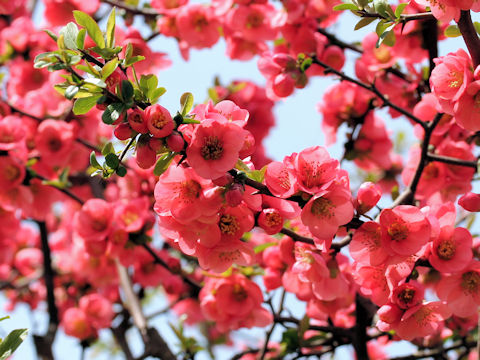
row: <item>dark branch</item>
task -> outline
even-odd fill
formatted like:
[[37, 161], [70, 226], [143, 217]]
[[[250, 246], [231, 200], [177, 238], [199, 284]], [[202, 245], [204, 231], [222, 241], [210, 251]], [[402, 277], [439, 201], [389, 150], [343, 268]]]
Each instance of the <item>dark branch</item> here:
[[473, 61], [474, 69], [480, 64], [480, 40], [478, 36], [475, 28], [473, 24], [469, 10], [462, 10], [460, 18], [457, 23], [463, 38], [465, 42]]

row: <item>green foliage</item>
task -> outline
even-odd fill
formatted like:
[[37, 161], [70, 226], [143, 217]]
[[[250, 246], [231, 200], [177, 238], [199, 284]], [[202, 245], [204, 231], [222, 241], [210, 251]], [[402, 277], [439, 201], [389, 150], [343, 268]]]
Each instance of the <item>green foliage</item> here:
[[85, 28], [88, 34], [100, 49], [104, 49], [106, 45], [105, 40], [101, 31], [98, 25], [93, 18], [89, 15], [83, 12], [74, 9], [73, 14], [76, 21], [79, 25]]
[[158, 158], [158, 159], [155, 166], [153, 171], [154, 175], [159, 176], [165, 172], [168, 168], [176, 153], [172, 152], [168, 152], [163, 154]]
[[[4, 339], [0, 339], [0, 360], [5, 360], [11, 356], [24, 340], [28, 333], [28, 329], [17, 329], [10, 332]], [[6, 320], [10, 317], [6, 316], [1, 318], [0, 317], [0, 321]]]

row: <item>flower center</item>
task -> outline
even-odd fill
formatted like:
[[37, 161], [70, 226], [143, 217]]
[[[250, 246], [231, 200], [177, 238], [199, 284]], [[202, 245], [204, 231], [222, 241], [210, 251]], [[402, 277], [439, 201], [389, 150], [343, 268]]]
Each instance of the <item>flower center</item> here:
[[164, 126], [168, 124], [169, 120], [165, 115], [160, 112], [158, 112], [153, 115], [153, 117], [151, 123], [155, 128], [159, 129], [163, 129]]
[[15, 180], [19, 177], [20, 173], [20, 171], [18, 167], [12, 164], [10, 164], [5, 167], [4, 172], [5, 178], [10, 181], [14, 181]]
[[388, 234], [392, 239], [394, 241], [400, 241], [405, 240], [408, 236], [408, 232], [409, 234], [408, 228], [405, 224], [401, 223], [394, 223], [388, 227]]
[[233, 289], [233, 296], [236, 301], [240, 302], [245, 300], [248, 296], [248, 294], [246, 290], [239, 284], [234, 284]]
[[279, 213], [275, 212], [270, 212], [268, 213], [267, 213], [265, 218], [266, 222], [269, 227], [275, 227], [281, 225], [279, 224], [283, 224], [283, 219], [281, 215]]
[[406, 288], [400, 292], [397, 297], [398, 297], [399, 301], [405, 305], [409, 305], [413, 300], [416, 292], [415, 289], [410, 288]]
[[438, 257], [443, 260], [449, 260], [453, 258], [455, 254], [456, 250], [456, 247], [454, 242], [450, 239], [441, 242], [436, 249]]
[[218, 137], [214, 136], [209, 136], [205, 138], [205, 139], [203, 147], [201, 149], [201, 153], [202, 157], [206, 160], [217, 160], [221, 158], [222, 158], [224, 149], [223, 144]]
[[318, 217], [327, 217], [329, 218], [333, 216], [332, 210], [335, 206], [333, 205], [331, 201], [325, 198], [319, 198], [315, 199], [312, 205], [311, 210], [312, 214]]
[[127, 212], [123, 214], [122, 218], [125, 224], [128, 225], [132, 224], [134, 222], [139, 218], [138, 214], [131, 212], [127, 211]]
[[194, 199], [199, 197], [200, 195], [201, 189], [201, 185], [197, 182], [193, 180], [187, 180], [181, 183], [181, 196], [188, 199]]
[[196, 15], [193, 20], [193, 26], [197, 32], [202, 32], [204, 27], [208, 26], [208, 21], [204, 15], [200, 14], [196, 14]]
[[477, 293], [479, 289], [480, 279], [480, 275], [478, 272], [474, 271], [470, 271], [468, 272], [463, 274], [462, 277], [461, 287], [468, 292], [473, 293]]
[[50, 151], [55, 152], [59, 151], [60, 150], [62, 146], [62, 142], [57, 138], [50, 138], [48, 141], [48, 147]]
[[463, 75], [461, 72], [455, 71], [451, 71], [449, 74], [450, 79], [448, 84], [449, 88], [459, 88], [463, 83]]
[[247, 20], [246, 26], [248, 29], [260, 27], [263, 23], [264, 18], [261, 13], [255, 12], [248, 15]]
[[233, 216], [229, 214], [225, 214], [221, 216], [219, 223], [219, 227], [222, 233], [225, 234], [230, 235], [234, 235], [240, 228], [237, 219]]

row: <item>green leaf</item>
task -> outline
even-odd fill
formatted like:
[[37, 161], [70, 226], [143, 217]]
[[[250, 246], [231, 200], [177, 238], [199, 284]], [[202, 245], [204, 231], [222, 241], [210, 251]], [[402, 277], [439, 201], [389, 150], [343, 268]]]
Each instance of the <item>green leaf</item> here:
[[81, 29], [80, 29], [77, 36], [76, 41], [77, 48], [83, 50], [84, 48], [85, 39], [86, 35], [86, 30], [87, 29], [83, 28]]
[[98, 25], [93, 18], [89, 15], [85, 13], [78, 10], [73, 10], [73, 14], [76, 21], [79, 25], [84, 27], [89, 35], [98, 47], [102, 49], [105, 48], [105, 41], [102, 33]]
[[158, 82], [158, 80], [156, 76], [152, 74], [148, 74], [150, 75], [141, 75], [140, 82], [140, 88], [144, 94], [149, 98], [148, 94], [152, 91], [157, 88]]
[[266, 249], [272, 246], [274, 246], [278, 244], [275, 242], [267, 242], [269, 243], [264, 243], [256, 246], [254, 249], [255, 254], [258, 254], [262, 252]]
[[125, 51], [125, 59], [127, 60], [132, 56], [133, 52], [133, 47], [131, 43], [128, 43]]
[[102, 95], [98, 94], [92, 96], [80, 98], [75, 101], [73, 108], [73, 113], [76, 115], [81, 115], [85, 114], [92, 108], [96, 105], [97, 101]]
[[113, 169], [117, 169], [119, 165], [119, 160], [118, 156], [114, 153], [110, 153], [105, 156], [105, 161], [108, 166]]
[[181, 109], [181, 113], [184, 118], [188, 112], [189, 113], [193, 106], [194, 99], [192, 94], [189, 92], [187, 92], [183, 94], [180, 99]]
[[64, 40], [64, 35], [62, 34], [60, 34], [57, 40], [57, 45], [60, 50], [62, 50], [66, 49], [65, 43]]
[[304, 333], [308, 330], [310, 322], [310, 317], [309, 319], [308, 315], [305, 315], [300, 322], [298, 327], [299, 339], [303, 339]]
[[480, 34], [480, 23], [478, 22], [477, 22], [472, 23], [474, 24], [475, 29], [478, 34]]
[[51, 31], [47, 29], [42, 30], [51, 38], [56, 42], [57, 42], [58, 38], [58, 36]]
[[158, 159], [153, 171], [154, 175], [159, 176], [165, 172], [168, 168], [171, 162], [175, 155], [175, 153], [173, 152], [169, 152], [161, 155]]
[[374, 0], [374, 7], [376, 12], [382, 16], [386, 18], [389, 18], [388, 7], [389, 7], [388, 0]]
[[395, 10], [395, 16], [398, 20], [399, 19], [407, 5], [409, 4], [407, 3], [400, 3]]
[[125, 66], [127, 67], [132, 65], [137, 62], [145, 60], [145, 57], [140, 55], [136, 56], [128, 58], [129, 59], [125, 61]]
[[249, 178], [253, 180], [261, 183], [263, 182], [267, 167], [265, 166], [262, 168], [263, 169], [250, 171], [246, 173]]
[[6, 320], [10, 318], [10, 316], [6, 315], [8, 316], [1, 317], [0, 320], [1, 321]]
[[125, 167], [121, 166], [119, 166], [116, 170], [116, 174], [121, 177], [124, 177], [127, 173], [127, 169]]
[[115, 153], [115, 150], [111, 142], [107, 142], [109, 143], [105, 144], [101, 151], [103, 156], [105, 156], [111, 153]]
[[461, 33], [457, 25], [450, 25], [445, 29], [444, 34], [447, 37], [457, 37], [461, 36]]
[[112, 124], [117, 120], [119, 119], [122, 114], [125, 110], [124, 104], [122, 103], [114, 103], [109, 105], [108, 105], [106, 109], [102, 115], [102, 121], [107, 124]]
[[298, 332], [294, 327], [283, 332], [281, 342], [284, 346], [287, 353], [296, 352], [299, 347], [299, 341]]
[[114, 38], [115, 24], [115, 7], [113, 7], [108, 19], [106, 33], [107, 44], [105, 45], [110, 48], [114, 46], [115, 36]]
[[376, 19], [372, 17], [370, 18], [366, 17], [368, 18], [362, 18], [356, 25], [354, 29], [355, 31], [360, 29], [368, 25], [374, 21], [376, 20]]
[[3, 340], [0, 344], [0, 360], [4, 360], [11, 356], [15, 350], [19, 347], [26, 337], [28, 333], [28, 329], [16, 329], [9, 333]]
[[159, 87], [150, 92], [150, 94], [149, 99], [152, 104], [155, 104], [158, 100], [159, 97], [163, 95], [166, 91], [167, 90], [163, 87]]
[[59, 33], [61, 35], [63, 35], [64, 41], [66, 48], [74, 50], [78, 49], [77, 43], [77, 39], [79, 31], [79, 30], [76, 24], [72, 22], [69, 22], [66, 26], [61, 29]]
[[118, 66], [118, 60], [116, 57], [105, 64], [101, 71], [102, 80], [104, 80], [108, 78], [115, 70]]
[[131, 99], [134, 93], [134, 90], [132, 85], [130, 81], [128, 80], [122, 80], [121, 85], [121, 94], [124, 101], [127, 101]]
[[90, 165], [94, 168], [100, 170], [102, 169], [102, 167], [99, 163], [96, 157], [95, 151], [92, 151], [90, 154]]
[[83, 80], [87, 83], [92, 84], [101, 88], [106, 88], [106, 84], [103, 80], [96, 78], [86, 78]]
[[350, 10], [359, 10], [357, 6], [355, 4], [351, 3], [343, 3], [345, 4], [340, 4], [333, 7], [334, 12], [335, 11]]
[[49, 65], [58, 61], [58, 59], [55, 55], [55, 52], [45, 52], [47, 53], [42, 53], [36, 56], [34, 60], [34, 68], [43, 68], [49, 66]]
[[93, 47], [92, 50], [98, 54], [103, 58], [106, 59], [110, 59], [112, 58], [122, 51], [123, 48], [120, 46], [113, 48], [101, 48], [97, 46]]
[[68, 100], [72, 100], [75, 95], [76, 95], [79, 90], [79, 87], [75, 85], [70, 85], [65, 91], [64, 97], [65, 96]]

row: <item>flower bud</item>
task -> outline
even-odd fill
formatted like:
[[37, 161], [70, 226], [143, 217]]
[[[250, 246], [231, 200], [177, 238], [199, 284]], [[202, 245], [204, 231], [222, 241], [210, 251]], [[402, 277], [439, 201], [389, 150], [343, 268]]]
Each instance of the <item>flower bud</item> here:
[[380, 188], [375, 184], [371, 182], [364, 182], [360, 187], [358, 191], [356, 202], [356, 208], [358, 213], [362, 214], [368, 211], [376, 205], [380, 199], [382, 195]]
[[232, 183], [233, 181], [234, 180], [232, 175], [228, 173], [225, 173], [224, 175], [211, 181], [217, 186], [222, 186], [222, 187]]
[[466, 210], [472, 212], [479, 212], [480, 210], [480, 194], [470, 192], [465, 194], [459, 199], [458, 204], [464, 208]]
[[114, 135], [120, 140], [126, 140], [132, 137], [135, 133], [132, 129], [128, 123], [122, 123], [116, 127], [114, 131]]
[[139, 167], [143, 169], [147, 169], [151, 167], [155, 164], [156, 158], [156, 152], [149, 145], [149, 139], [140, 137], [137, 143], [136, 150], [137, 151], [136, 156], [136, 161]]
[[139, 133], [148, 133], [148, 129], [144, 116], [144, 112], [138, 109], [133, 109], [128, 115], [127, 119], [132, 129], [133, 129]]
[[225, 200], [228, 206], [232, 207], [236, 207], [237, 206], [242, 202], [243, 198], [244, 189], [243, 185], [242, 185], [238, 183], [234, 183], [225, 193]]
[[258, 218], [258, 226], [262, 228], [267, 234], [272, 235], [276, 234], [283, 228], [283, 224], [284, 220], [282, 216], [278, 210], [273, 208], [269, 208], [267, 209], [263, 209]]
[[147, 123], [147, 127], [151, 134], [155, 137], [161, 138], [169, 136], [172, 132], [174, 128], [174, 122], [168, 110], [160, 105], [156, 104], [147, 108], [145, 112]]
[[174, 131], [171, 135], [167, 137], [166, 141], [167, 145], [171, 150], [175, 152], [179, 152], [183, 150], [185, 143], [184, 139], [182, 137], [178, 132]]

